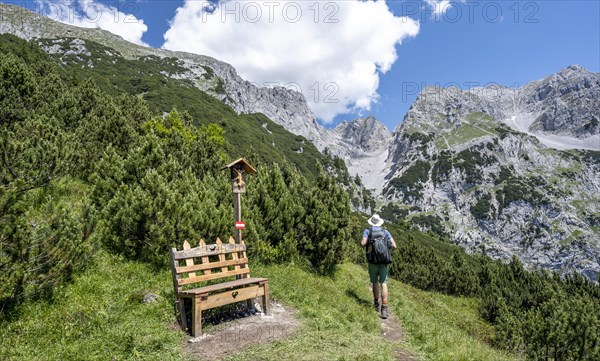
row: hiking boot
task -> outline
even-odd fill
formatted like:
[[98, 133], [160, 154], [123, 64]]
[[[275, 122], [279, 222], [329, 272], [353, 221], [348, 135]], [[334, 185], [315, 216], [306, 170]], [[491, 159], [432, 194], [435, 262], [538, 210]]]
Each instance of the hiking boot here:
[[379, 307], [380, 305], [378, 300], [376, 301], [374, 301], [374, 307], [377, 312], [379, 312]]
[[388, 317], [388, 307], [385, 303], [381, 308], [381, 316], [383, 319], [387, 319]]

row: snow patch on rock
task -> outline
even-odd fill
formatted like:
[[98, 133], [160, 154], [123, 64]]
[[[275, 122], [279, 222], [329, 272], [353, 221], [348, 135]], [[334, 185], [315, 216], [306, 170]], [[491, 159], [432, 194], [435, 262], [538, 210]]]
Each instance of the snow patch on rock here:
[[504, 123], [516, 131], [531, 135], [537, 138], [540, 142], [548, 147], [560, 150], [579, 149], [596, 150], [600, 150], [600, 134], [592, 135], [585, 138], [579, 138], [563, 135], [549, 134], [545, 134], [539, 131], [529, 131], [536, 118], [534, 115], [528, 114], [518, 114], [502, 120]]

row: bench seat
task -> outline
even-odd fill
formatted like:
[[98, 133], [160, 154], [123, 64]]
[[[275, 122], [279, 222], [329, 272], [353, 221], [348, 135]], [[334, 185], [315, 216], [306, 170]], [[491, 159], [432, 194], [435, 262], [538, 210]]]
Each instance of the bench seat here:
[[179, 295], [193, 295], [208, 294], [214, 292], [228, 289], [233, 288], [238, 288], [242, 286], [266, 282], [269, 280], [266, 278], [245, 278], [232, 281], [216, 284], [188, 290], [181, 291]]
[[[170, 253], [175, 298], [180, 317], [182, 330], [188, 330], [184, 299], [191, 299], [192, 307], [192, 326], [190, 330], [193, 336], [201, 335], [202, 315], [201, 311], [245, 300], [249, 308], [254, 308], [253, 299], [262, 297], [262, 310], [265, 314], [269, 314], [269, 287], [267, 278], [251, 278], [246, 253], [246, 247], [243, 242], [237, 244], [231, 237], [226, 244], [217, 238], [216, 243], [207, 245], [202, 239], [197, 247], [192, 248], [186, 240], [183, 245], [183, 250], [172, 249]], [[220, 283], [188, 289], [183, 288], [198, 286], [208, 281], [211, 281], [221, 279]], [[233, 276], [237, 279], [230, 280]]]

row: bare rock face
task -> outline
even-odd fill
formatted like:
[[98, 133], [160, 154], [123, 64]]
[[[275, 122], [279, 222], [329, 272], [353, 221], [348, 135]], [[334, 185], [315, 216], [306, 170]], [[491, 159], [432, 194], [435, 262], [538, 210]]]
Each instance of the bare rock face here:
[[[590, 114], [600, 114], [600, 108], [594, 95], [597, 87], [589, 80], [599, 77], [579, 67], [570, 67], [552, 76], [517, 89], [496, 86], [465, 91], [455, 88], [426, 88], [411, 107], [404, 120], [391, 134], [372, 117], [342, 123], [333, 130], [334, 153], [344, 159], [351, 173], [360, 175], [366, 187], [374, 189], [382, 201], [408, 214], [409, 221], [423, 229], [445, 234], [449, 240], [473, 252], [483, 252], [495, 258], [508, 259], [517, 254], [526, 264], [562, 272], [576, 272], [596, 280], [600, 271], [600, 174], [600, 135], [592, 126], [587, 128], [588, 133], [581, 133], [581, 117], [587, 120]], [[536, 129], [536, 119], [545, 119], [542, 114], [561, 114], [565, 117], [554, 132], [544, 129]], [[561, 104], [565, 99], [579, 99], [566, 106], [569, 115], [553, 104]], [[597, 145], [592, 141], [598, 136]]]
[[384, 125], [374, 117], [369, 117], [365, 118], [360, 118], [349, 122], [344, 121], [331, 131], [327, 140], [328, 147], [327, 148], [330, 153], [343, 159], [351, 175], [358, 175], [367, 189], [373, 189], [379, 194], [383, 185], [382, 180], [388, 168], [387, 160], [390, 143], [392, 139], [391, 134]]
[[[260, 87], [240, 77], [233, 66], [215, 59], [188, 53], [163, 51], [162, 52], [178, 58], [189, 71], [179, 75], [179, 78], [193, 81], [199, 88], [229, 105], [240, 114], [262, 113], [275, 122], [281, 125], [292, 133], [303, 136], [315, 144], [319, 150], [324, 150], [327, 130], [318, 124], [315, 116], [310, 109], [303, 95], [293, 90], [279, 86], [271, 88]], [[214, 73], [213, 81], [207, 85], [205, 73], [206, 67]]]
[[[503, 87], [488, 87], [475, 89], [471, 92], [477, 95], [492, 109], [489, 114], [500, 120], [505, 120], [509, 126], [518, 131], [527, 132], [536, 136], [548, 146], [563, 149], [576, 149], [580, 148], [600, 150], [600, 116], [598, 112], [600, 108], [600, 74], [591, 72], [578, 65], [572, 65], [552, 75], [540, 80], [531, 82], [518, 89], [511, 89]], [[562, 146], [555, 143], [567, 143]]]
[[333, 134], [347, 143], [352, 146], [354, 150], [358, 152], [361, 151], [367, 153], [380, 150], [383, 147], [387, 146], [390, 139], [391, 139], [391, 135], [385, 126], [374, 117], [370, 117], [357, 119], [350, 122], [343, 121], [333, 130]]
[[527, 98], [523, 101], [533, 111], [537, 111], [539, 115], [530, 128], [533, 132], [537, 130], [552, 134], [573, 136], [579, 138], [584, 138], [594, 135], [600, 136], [600, 116], [597, 111], [600, 107], [600, 74], [592, 73], [580, 66], [573, 65], [541, 81], [532, 83], [527, 89]]
[[[517, 90], [505, 88], [482, 88], [471, 90], [429, 88], [424, 91], [410, 109], [402, 124], [395, 129], [389, 155], [390, 170], [383, 179], [382, 197], [398, 208], [406, 210], [411, 220], [422, 228], [445, 233], [450, 240], [473, 252], [483, 252], [495, 258], [508, 259], [516, 254], [527, 264], [563, 272], [575, 271], [593, 279], [598, 279], [600, 250], [600, 153], [596, 150], [559, 150], [573, 148], [579, 144], [578, 133], [591, 138], [600, 136], [589, 126], [586, 134], [581, 131], [581, 117], [600, 113], [596, 99], [583, 99], [595, 91], [587, 79], [599, 76], [575, 67]], [[550, 114], [548, 109], [565, 117], [552, 135], [546, 130], [525, 127], [525, 122], [536, 118], [530, 114]], [[558, 104], [571, 98], [581, 98], [569, 108], [570, 118], [557, 107], [547, 104]]]

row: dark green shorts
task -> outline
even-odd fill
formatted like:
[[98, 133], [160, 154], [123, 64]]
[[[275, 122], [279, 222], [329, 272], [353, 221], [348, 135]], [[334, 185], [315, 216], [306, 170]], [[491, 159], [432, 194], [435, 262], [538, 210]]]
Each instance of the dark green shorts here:
[[368, 266], [368, 270], [371, 284], [372, 283], [386, 283], [387, 281], [388, 270], [389, 264], [377, 265], [369, 263]]

